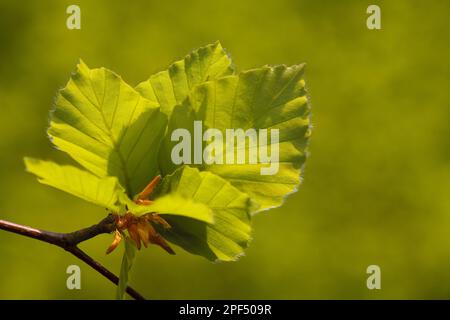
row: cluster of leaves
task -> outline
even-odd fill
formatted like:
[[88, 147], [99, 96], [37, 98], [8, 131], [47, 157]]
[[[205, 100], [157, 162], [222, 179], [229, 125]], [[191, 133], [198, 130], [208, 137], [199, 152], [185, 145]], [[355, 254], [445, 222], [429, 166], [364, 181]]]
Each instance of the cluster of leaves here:
[[[285, 196], [295, 191], [299, 184], [301, 172], [306, 156], [306, 147], [310, 133], [309, 107], [303, 76], [304, 65], [284, 66], [267, 66], [238, 73], [234, 71], [230, 58], [218, 42], [198, 49], [133, 88], [114, 72], [104, 68], [91, 69], [81, 61], [65, 87], [59, 92], [52, 112], [48, 135], [55, 146], [70, 155], [82, 168], [29, 158], [25, 159], [27, 170], [38, 176], [40, 182], [52, 186], [103, 207], [119, 215], [129, 212], [137, 216], [157, 212], [172, 228], [155, 227], [163, 238], [190, 252], [213, 260], [232, 261], [241, 256], [251, 237], [251, 217], [254, 213], [280, 206]], [[260, 175], [261, 164], [174, 165], [170, 157], [173, 144], [169, 136], [175, 128], [185, 128], [193, 132], [193, 120], [202, 120], [205, 127], [212, 127], [223, 131], [227, 128], [279, 129], [279, 172], [274, 175]], [[128, 238], [122, 266], [120, 295], [122, 295], [134, 255], [135, 247]], [[136, 205], [135, 198], [148, 182], [159, 175], [163, 176], [148, 204]]]

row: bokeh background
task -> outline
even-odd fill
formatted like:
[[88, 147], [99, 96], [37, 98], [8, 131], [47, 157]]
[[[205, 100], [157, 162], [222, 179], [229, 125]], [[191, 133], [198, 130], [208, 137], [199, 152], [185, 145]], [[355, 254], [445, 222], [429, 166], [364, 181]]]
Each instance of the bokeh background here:
[[[170, 256], [155, 246], [140, 252], [131, 275], [131, 284], [150, 299], [286, 299], [335, 298], [339, 299], [408, 298], [450, 298], [450, 29], [448, 19], [449, 1], [303, 1], [299, 0], [133, 1], [12, 1], [0, 0], [0, 218], [55, 231], [71, 231], [97, 222], [106, 214], [103, 210], [61, 192], [39, 184], [32, 175], [25, 173], [22, 159], [25, 155], [67, 161], [63, 154], [53, 149], [45, 134], [50, 109], [57, 89], [64, 86], [79, 57], [92, 67], [105, 66], [121, 74], [128, 83], [135, 85], [195, 48], [219, 40], [231, 54], [238, 70], [273, 64], [307, 62], [307, 81], [312, 102], [314, 129], [303, 183], [298, 193], [289, 197], [284, 206], [256, 216], [254, 220], [254, 239], [245, 257], [238, 262], [213, 264], [202, 258], [188, 254], [177, 248], [178, 256]], [[0, 231], [0, 299], [114, 299], [115, 286], [64, 251], [44, 243]], [[120, 253], [104, 255], [112, 236], [103, 235], [83, 244], [82, 248], [117, 273], [120, 267]], [[66, 290], [66, 267], [76, 263], [82, 268], [82, 291]], [[366, 9], [369, 4], [379, 4], [382, 11], [382, 30], [372, 31], [366, 28]], [[382, 273], [382, 290], [366, 289], [366, 267], [372, 264], [380, 265]], [[81, 6], [81, 30], [67, 30], [66, 9], [71, 3]]]

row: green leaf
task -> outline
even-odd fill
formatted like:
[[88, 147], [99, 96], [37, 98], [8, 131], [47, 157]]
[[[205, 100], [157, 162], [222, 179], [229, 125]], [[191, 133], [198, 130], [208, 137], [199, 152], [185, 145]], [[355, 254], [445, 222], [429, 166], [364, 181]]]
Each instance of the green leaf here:
[[83, 170], [67, 165], [59, 165], [53, 162], [40, 160], [29, 158], [24, 158], [25, 164], [28, 171], [38, 176], [39, 182], [53, 187], [69, 193], [87, 201], [109, 209], [114, 212], [118, 212], [120, 208], [117, 203], [118, 201], [118, 194], [123, 193], [119, 184], [115, 177], [110, 177], [100, 178]]
[[121, 271], [120, 270], [119, 282], [117, 286], [116, 299], [123, 300], [125, 295], [126, 289], [128, 285], [128, 276], [134, 261], [136, 250], [136, 248], [131, 239], [127, 237], [124, 242], [125, 244], [125, 251], [122, 258]]
[[[184, 164], [175, 164], [171, 157], [172, 149], [180, 142], [171, 140], [171, 135], [174, 131], [174, 130], [182, 128], [188, 130], [192, 134], [194, 131], [194, 121], [198, 119], [194, 111], [190, 105], [186, 105], [186, 101], [181, 105], [175, 106], [169, 119], [169, 121], [166, 135], [164, 136], [159, 153], [159, 164], [160, 172], [164, 175], [170, 174], [174, 172], [178, 168], [179, 168]], [[192, 160], [194, 156], [194, 147], [192, 142], [191, 147], [191, 152], [190, 154]]]
[[148, 205], [137, 205], [126, 197], [122, 200], [128, 207], [131, 212], [136, 215], [140, 215], [148, 213], [156, 212], [161, 215], [176, 215], [194, 219], [208, 223], [213, 223], [213, 217], [211, 209], [206, 205], [202, 203], [196, 202], [193, 199], [182, 196], [176, 190], [172, 192], [164, 195], [154, 200], [152, 204]]
[[192, 127], [193, 123], [186, 112], [177, 108], [188, 96], [197, 85], [233, 73], [232, 61], [219, 42], [217, 42], [193, 51], [183, 59], [175, 62], [166, 70], [153, 75], [147, 80], [139, 84], [136, 88], [144, 97], [153, 102], [158, 103], [161, 107], [161, 111], [168, 115], [170, 123], [167, 131], [168, 135], [165, 136], [162, 142], [159, 160], [160, 170], [163, 175], [169, 174], [179, 167], [172, 162], [170, 158], [170, 152], [174, 144], [169, 138], [173, 128], [187, 127], [188, 128]]
[[[214, 81], [207, 82], [196, 87], [184, 107], [184, 113], [195, 112], [194, 118], [203, 121], [204, 129], [215, 128], [220, 130], [225, 140], [225, 129], [279, 129], [279, 143], [268, 141], [268, 148], [279, 147], [279, 167], [277, 173], [272, 175], [261, 175], [261, 169], [270, 166], [266, 163], [249, 164], [248, 155], [251, 150], [248, 142], [244, 149], [247, 160], [245, 164], [220, 164], [204, 165], [203, 169], [214, 173], [229, 181], [240, 190], [246, 193], [260, 205], [258, 211], [264, 210], [281, 205], [286, 195], [296, 191], [300, 181], [300, 176], [306, 157], [306, 149], [310, 134], [310, 109], [303, 76], [304, 65], [296, 65], [289, 67], [284, 66], [264, 67], [243, 72], [238, 75], [224, 77]], [[235, 143], [234, 154], [240, 150]], [[223, 156], [227, 152], [223, 150]]]
[[233, 73], [232, 63], [229, 57], [219, 42], [202, 47], [193, 51], [183, 59], [175, 62], [166, 70], [153, 75], [147, 80], [139, 84], [136, 88], [142, 95], [145, 98], [160, 105], [162, 111], [169, 116], [175, 106], [182, 103], [194, 87], [200, 83]]
[[169, 229], [159, 228], [160, 233], [167, 239], [173, 243], [194, 254], [200, 255], [214, 261], [218, 260], [227, 261], [235, 260], [242, 255], [249, 242], [251, 230], [249, 211], [252, 204], [248, 196], [237, 189], [224, 179], [209, 172], [201, 172], [195, 168], [185, 166], [175, 171], [172, 175], [166, 176], [157, 192], [161, 194], [168, 194], [175, 193], [199, 203], [205, 204], [212, 210], [214, 223], [210, 224], [185, 217], [164, 215], [164, 219], [173, 227]]
[[48, 133], [55, 146], [67, 153], [84, 167], [99, 177], [116, 176], [130, 197], [136, 194], [158, 173], [157, 152], [164, 133], [166, 129], [167, 117], [159, 111], [158, 104], [149, 101], [128, 85], [115, 73], [104, 68], [90, 69], [81, 60], [75, 72], [64, 89], [60, 91], [57, 97]]

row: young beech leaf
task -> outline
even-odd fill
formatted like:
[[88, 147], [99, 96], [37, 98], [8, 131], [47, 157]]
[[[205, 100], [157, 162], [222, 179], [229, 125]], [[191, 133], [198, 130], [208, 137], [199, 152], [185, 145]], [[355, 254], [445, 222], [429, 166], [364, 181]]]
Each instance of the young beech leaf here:
[[[172, 140], [171, 136], [174, 131], [181, 128], [186, 129], [191, 133], [191, 137], [194, 137], [193, 133], [194, 131], [194, 121], [198, 120], [194, 111], [190, 105], [186, 105], [187, 101], [185, 100], [182, 105], [175, 106], [171, 114], [169, 119], [167, 132], [163, 139], [159, 152], [159, 166], [161, 174], [165, 175], [173, 173], [178, 168], [184, 164], [177, 164], [171, 159], [174, 148], [179, 142], [177, 139]], [[195, 150], [193, 141], [191, 141], [190, 156], [189, 154], [190, 159], [194, 159], [194, 150]], [[184, 152], [188, 153], [188, 151], [182, 151]], [[191, 166], [196, 166], [192, 164]]]
[[72, 166], [66, 165], [59, 165], [50, 161], [45, 161], [29, 158], [24, 158], [26, 170], [38, 176], [40, 182], [76, 196], [87, 201], [109, 209], [114, 212], [118, 212], [120, 208], [118, 205], [118, 194], [124, 192], [115, 177], [110, 177], [100, 178], [90, 173]]
[[249, 242], [251, 229], [249, 212], [252, 205], [250, 198], [222, 178], [209, 172], [201, 172], [195, 168], [185, 166], [164, 178], [157, 192], [156, 197], [160, 194], [177, 194], [188, 199], [191, 199], [197, 203], [202, 203], [209, 207], [213, 214], [213, 223], [208, 223], [180, 216], [166, 215], [161, 215], [171, 225], [170, 229], [158, 228], [162, 236], [173, 243], [194, 254], [200, 255], [214, 261], [218, 260], [227, 261], [235, 260], [242, 255]]
[[75, 73], [71, 77], [65, 88], [60, 91], [56, 99], [54, 111], [52, 112], [50, 126], [48, 133], [55, 146], [64, 151], [88, 170], [100, 177], [113, 176], [117, 177], [129, 196], [133, 196], [143, 188], [158, 173], [157, 158], [157, 152], [164, 133], [166, 129], [167, 117], [159, 111], [158, 104], [143, 98], [140, 94], [127, 84], [115, 73], [104, 68], [90, 69], [81, 60]]
[[169, 66], [167, 70], [163, 71], [151, 76], [149, 79], [139, 84], [136, 88], [142, 95], [145, 98], [160, 105], [161, 111], [170, 116], [173, 107], [183, 102], [193, 88], [197, 85], [209, 80], [215, 79], [219, 77], [232, 74], [233, 70], [231, 60], [219, 42], [215, 43], [202, 47], [193, 51], [183, 59], [175, 62]]
[[183, 59], [177, 61], [170, 65], [167, 70], [159, 72], [137, 86], [136, 90], [140, 92], [143, 97], [160, 105], [162, 110], [171, 120], [172, 124], [168, 129], [164, 138], [161, 144], [161, 151], [159, 157], [159, 161], [162, 175], [168, 174], [173, 172], [178, 166], [173, 163], [170, 157], [170, 153], [174, 144], [170, 140], [170, 136], [173, 128], [189, 126], [193, 126], [193, 121], [189, 122], [190, 118], [180, 118], [180, 113], [175, 113], [176, 106], [182, 103], [196, 86], [204, 82], [235, 73], [232, 66], [232, 61], [219, 42], [216, 42], [193, 51]]
[[[269, 129], [267, 141], [258, 140], [259, 144], [267, 145], [269, 151], [275, 147], [279, 147], [279, 154], [278, 169], [275, 174], [267, 175], [261, 175], [261, 168], [268, 167], [266, 163], [248, 164], [248, 155], [251, 150], [257, 153], [260, 148], [250, 150], [247, 138], [245, 147], [246, 164], [219, 164], [203, 165], [201, 169], [215, 173], [230, 182], [240, 190], [246, 193], [259, 204], [257, 212], [281, 205], [285, 196], [296, 191], [300, 181], [300, 176], [306, 157], [306, 149], [310, 134], [310, 110], [303, 75], [304, 65], [295, 65], [291, 67], [282, 66], [264, 67], [243, 72], [238, 75], [228, 76], [201, 84], [195, 87], [188, 99], [174, 113], [175, 120], [170, 118], [169, 127], [181, 127], [189, 129], [193, 138], [192, 125], [192, 119], [203, 121], [204, 132], [207, 128], [214, 128], [220, 130], [225, 141], [225, 129]], [[279, 143], [271, 143], [270, 129], [279, 129]], [[161, 165], [161, 172], [174, 170], [172, 164]], [[222, 154], [225, 163], [226, 144], [224, 142]], [[234, 155], [238, 152], [239, 145], [235, 144]]]
[[182, 196], [175, 191], [164, 195], [156, 199], [151, 201], [152, 203], [148, 205], [144, 205], [136, 204], [125, 196], [120, 199], [128, 207], [129, 211], [136, 215], [140, 215], [148, 213], [156, 212], [160, 215], [175, 215], [190, 218], [208, 223], [213, 223], [213, 216], [212, 211], [208, 206], [203, 203], [194, 201], [192, 198]]
[[116, 294], [116, 299], [123, 300], [125, 295], [126, 290], [128, 283], [128, 276], [134, 261], [136, 250], [135, 246], [130, 238], [126, 238], [124, 242], [125, 250], [122, 259], [121, 269]]

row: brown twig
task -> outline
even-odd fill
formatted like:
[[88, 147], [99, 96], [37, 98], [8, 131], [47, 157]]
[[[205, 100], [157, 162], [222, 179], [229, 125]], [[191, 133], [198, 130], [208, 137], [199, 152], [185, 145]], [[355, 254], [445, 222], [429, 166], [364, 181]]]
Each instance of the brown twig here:
[[[69, 252], [84, 262], [104, 276], [112, 282], [117, 285], [119, 281], [119, 278], [83, 251], [77, 247], [78, 244], [94, 237], [100, 234], [111, 233], [116, 229], [116, 216], [111, 214], [97, 224], [71, 233], [58, 233], [37, 229], [3, 220], [0, 219], [0, 229], [55, 245]], [[145, 300], [145, 298], [132, 288], [128, 286], [125, 291], [132, 297], [137, 300]]]

